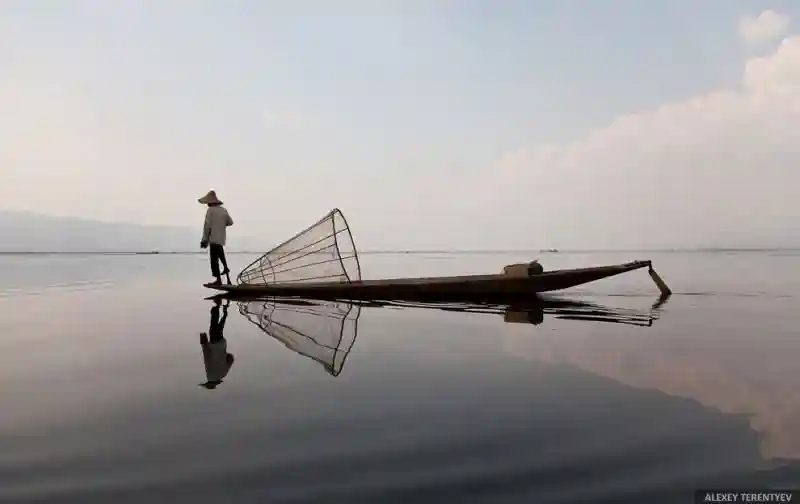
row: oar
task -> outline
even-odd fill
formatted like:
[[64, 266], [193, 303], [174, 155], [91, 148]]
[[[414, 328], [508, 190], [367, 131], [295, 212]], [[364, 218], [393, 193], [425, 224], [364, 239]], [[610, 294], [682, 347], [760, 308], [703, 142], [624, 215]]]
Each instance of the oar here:
[[653, 268], [650, 264], [648, 271], [650, 276], [660, 291], [663, 297], [668, 297], [673, 293], [670, 289]]

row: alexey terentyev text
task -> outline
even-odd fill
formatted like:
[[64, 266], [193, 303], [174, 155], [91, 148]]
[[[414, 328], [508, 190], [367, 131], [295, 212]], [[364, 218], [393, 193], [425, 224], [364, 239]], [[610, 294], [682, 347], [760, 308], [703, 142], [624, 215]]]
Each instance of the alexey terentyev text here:
[[776, 490], [760, 489], [758, 490], [701, 490], [695, 491], [694, 498], [694, 504], [711, 504], [738, 503], [747, 504], [788, 503], [794, 502], [800, 504], [800, 490]]

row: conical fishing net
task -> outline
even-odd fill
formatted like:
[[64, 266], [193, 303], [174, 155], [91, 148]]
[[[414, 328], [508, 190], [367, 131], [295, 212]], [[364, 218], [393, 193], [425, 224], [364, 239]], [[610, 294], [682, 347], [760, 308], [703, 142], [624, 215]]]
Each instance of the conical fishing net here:
[[240, 313], [266, 333], [281, 342], [287, 347], [297, 353], [321, 363], [329, 374], [338, 376], [351, 349], [355, 342], [361, 306], [343, 302], [308, 301], [270, 298], [256, 301], [238, 303]]
[[263, 255], [242, 270], [237, 279], [239, 284], [258, 285], [306, 282], [353, 282], [361, 279], [360, 265], [350, 229], [340, 210], [334, 209], [316, 223]]

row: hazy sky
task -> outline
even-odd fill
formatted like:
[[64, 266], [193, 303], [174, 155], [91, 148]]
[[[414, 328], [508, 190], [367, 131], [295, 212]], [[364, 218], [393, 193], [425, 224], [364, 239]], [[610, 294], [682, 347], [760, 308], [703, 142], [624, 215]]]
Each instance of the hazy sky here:
[[349, 218], [359, 248], [646, 247], [800, 242], [800, 26], [800, 3], [747, 0], [593, 1], [448, 0], [226, 1], [203, 0], [97, 1], [0, 0], [0, 208], [153, 224], [201, 225], [204, 210], [195, 200], [212, 187], [225, 202], [241, 234], [286, 238], [336, 206]]

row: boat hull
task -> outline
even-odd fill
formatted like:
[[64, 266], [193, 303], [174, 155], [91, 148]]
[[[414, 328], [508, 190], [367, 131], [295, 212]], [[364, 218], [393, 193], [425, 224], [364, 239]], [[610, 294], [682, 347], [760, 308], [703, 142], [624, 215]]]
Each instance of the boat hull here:
[[258, 296], [278, 296], [305, 297], [321, 299], [380, 299], [413, 300], [515, 298], [541, 293], [566, 289], [642, 268], [651, 268], [651, 261], [647, 260], [607, 266], [573, 269], [556, 270], [525, 277], [515, 277], [504, 275], [472, 275], [466, 276], [364, 280], [346, 283], [321, 282], [317, 283], [249, 284], [221, 285], [205, 284], [206, 287], [225, 292], [231, 295]]

